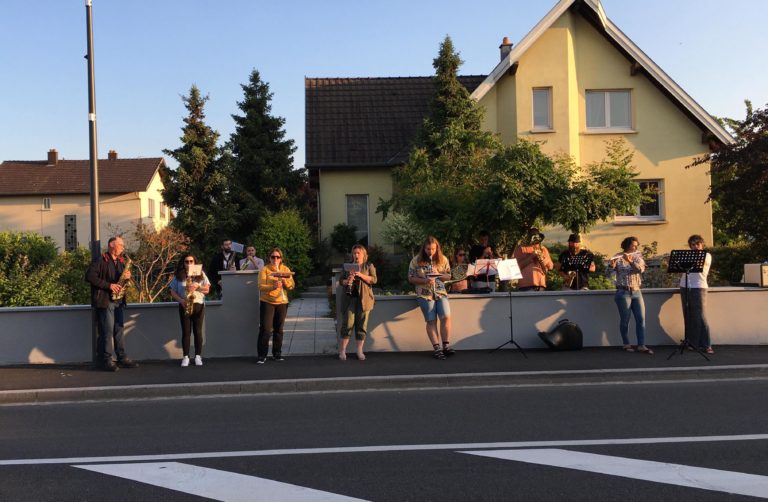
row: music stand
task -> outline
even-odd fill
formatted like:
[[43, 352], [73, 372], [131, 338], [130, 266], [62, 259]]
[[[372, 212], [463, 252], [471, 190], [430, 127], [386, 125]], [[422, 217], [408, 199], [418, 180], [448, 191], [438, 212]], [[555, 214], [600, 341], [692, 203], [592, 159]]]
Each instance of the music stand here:
[[[503, 280], [520, 279], [522, 276], [516, 259], [514, 259], [497, 261], [497, 270], [499, 273], [499, 279]], [[511, 289], [508, 291], [510, 328], [510, 339], [489, 352], [491, 353], [495, 352], [509, 344], [517, 348], [526, 360], [528, 358], [523, 348], [514, 340], [512, 306], [512, 292]]]
[[580, 284], [580, 271], [589, 272], [590, 265], [592, 264], [594, 257], [593, 253], [588, 253], [572, 255], [568, 252], [567, 261], [562, 268], [561, 266], [561, 271], [567, 272], [572, 271], [576, 272], [576, 290], [579, 290], [584, 286]]
[[711, 361], [700, 348], [692, 344], [689, 339], [690, 311], [690, 290], [688, 280], [688, 274], [702, 272], [706, 257], [706, 251], [702, 250], [673, 250], [670, 254], [667, 273], [685, 273], [685, 293], [684, 309], [685, 313], [684, 324], [684, 336], [677, 348], [674, 349], [667, 358], [668, 361], [677, 351], [682, 356], [687, 348], [697, 352], [708, 361]]

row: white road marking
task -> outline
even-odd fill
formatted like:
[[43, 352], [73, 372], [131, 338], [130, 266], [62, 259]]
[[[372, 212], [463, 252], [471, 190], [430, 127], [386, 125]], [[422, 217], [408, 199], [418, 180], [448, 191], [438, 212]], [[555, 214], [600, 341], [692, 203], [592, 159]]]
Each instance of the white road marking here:
[[303, 502], [326, 501], [359, 501], [359, 499], [253, 476], [173, 462], [155, 463], [104, 464], [98, 465], [75, 465], [74, 467], [136, 481], [173, 490], [221, 501], [237, 502], [268, 501], [288, 501]]
[[474, 455], [586, 471], [654, 482], [757, 497], [768, 498], [768, 476], [758, 475], [660, 462], [642, 460], [557, 449], [517, 449], [494, 451], [466, 451], [460, 452]]
[[367, 453], [409, 451], [492, 449], [592, 446], [613, 445], [718, 442], [768, 440], [768, 434], [751, 434], [743, 435], [699, 436], [681, 437], [635, 438], [535, 441], [476, 443], [396, 445], [286, 449], [254, 450], [246, 451], [212, 452], [119, 456], [81, 457], [0, 460], [0, 466], [13, 465], [65, 464], [125, 462], [142, 462], [184, 460], [210, 458], [233, 458], [242, 457], [351, 453]]

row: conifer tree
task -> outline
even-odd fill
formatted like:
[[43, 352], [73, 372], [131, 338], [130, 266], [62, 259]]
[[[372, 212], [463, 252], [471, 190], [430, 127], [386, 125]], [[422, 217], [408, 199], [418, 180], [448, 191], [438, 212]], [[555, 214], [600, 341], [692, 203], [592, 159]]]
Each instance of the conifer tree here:
[[183, 96], [182, 100], [188, 112], [182, 128], [181, 145], [173, 150], [167, 149], [163, 152], [179, 162], [176, 170], [166, 170], [163, 176], [165, 184], [163, 196], [167, 204], [176, 211], [172, 223], [175, 227], [191, 238], [193, 248], [199, 251], [208, 251], [214, 249], [221, 238], [228, 236], [232, 229], [233, 207], [229, 199], [229, 185], [226, 169], [220, 158], [220, 149], [217, 145], [219, 134], [205, 123], [204, 105], [210, 97], [201, 95], [200, 90], [193, 84], [187, 96]]
[[237, 125], [226, 146], [232, 173], [233, 197], [239, 206], [236, 225], [238, 235], [250, 235], [266, 212], [274, 213], [290, 208], [300, 209], [306, 216], [306, 177], [302, 171], [293, 168], [294, 141], [285, 137], [284, 118], [272, 115], [272, 94], [267, 83], [262, 80], [258, 71], [254, 69], [251, 73], [247, 84], [241, 85], [244, 94], [243, 100], [237, 103], [242, 115], [231, 115]]

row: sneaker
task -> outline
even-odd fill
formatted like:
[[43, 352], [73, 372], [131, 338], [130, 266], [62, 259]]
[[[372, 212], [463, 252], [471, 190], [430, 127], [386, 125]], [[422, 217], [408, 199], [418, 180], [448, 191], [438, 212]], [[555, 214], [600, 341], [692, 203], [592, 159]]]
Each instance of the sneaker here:
[[281, 362], [286, 360], [285, 359], [280, 353], [279, 353], [273, 355], [273, 360]]
[[197, 366], [201, 366], [204, 364], [200, 355], [196, 355], [194, 361], [195, 365]]
[[119, 369], [116, 363], [110, 359], [103, 362], [101, 368], [105, 371], [111, 372], [115, 372]]
[[445, 356], [451, 356], [456, 354], [456, 350], [449, 346], [444, 346], [444, 347], [442, 350]]
[[130, 369], [138, 367], [138, 363], [126, 357], [120, 360], [118, 360], [117, 365], [122, 368], [126, 368]]
[[190, 363], [190, 360], [188, 356], [184, 356], [181, 362], [181, 367], [188, 367]]
[[436, 349], [433, 353], [433, 357], [436, 359], [441, 360], [445, 360], [446, 358], [445, 354], [444, 354], [443, 350], [439, 349]]
[[257, 360], [256, 364], [265, 364], [266, 360], [266, 358], [264, 357], [259, 357]]

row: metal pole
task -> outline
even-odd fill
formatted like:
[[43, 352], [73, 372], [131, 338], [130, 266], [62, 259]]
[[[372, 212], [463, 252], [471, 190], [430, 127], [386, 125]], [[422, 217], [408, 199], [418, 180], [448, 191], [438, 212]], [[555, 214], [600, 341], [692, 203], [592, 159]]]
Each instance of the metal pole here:
[[[92, 19], [92, 0], [85, 0], [87, 32], [87, 53], [86, 57], [88, 64], [88, 93], [89, 103], [88, 110], [90, 161], [90, 205], [91, 227], [91, 254], [92, 260], [98, 259], [101, 252], [100, 233], [99, 198], [98, 167], [97, 132], [96, 123], [95, 88]], [[92, 307], [92, 361], [97, 363], [97, 343], [96, 310]]]

